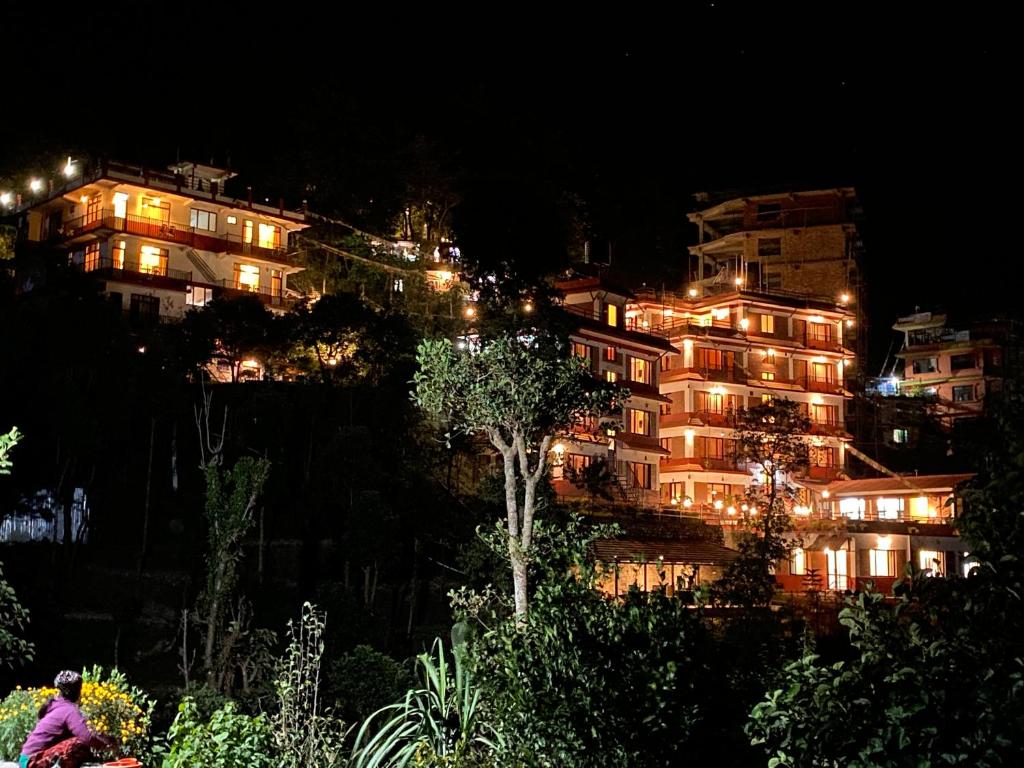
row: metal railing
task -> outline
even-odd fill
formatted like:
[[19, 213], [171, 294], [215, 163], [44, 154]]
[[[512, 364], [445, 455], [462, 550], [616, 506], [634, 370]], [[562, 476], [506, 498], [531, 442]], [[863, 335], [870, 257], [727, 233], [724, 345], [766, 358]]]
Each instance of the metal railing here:
[[192, 281], [192, 273], [188, 271], [169, 269], [166, 264], [154, 265], [144, 265], [136, 261], [130, 261], [108, 257], [89, 258], [79, 266], [84, 272], [103, 272], [114, 273], [120, 277], [136, 280], [151, 278], [164, 278], [188, 282]]

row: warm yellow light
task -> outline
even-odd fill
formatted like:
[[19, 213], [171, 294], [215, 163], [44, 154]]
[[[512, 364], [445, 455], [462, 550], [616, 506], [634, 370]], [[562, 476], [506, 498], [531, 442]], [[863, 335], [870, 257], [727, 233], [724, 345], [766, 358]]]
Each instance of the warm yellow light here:
[[89, 199], [88, 195], [81, 195], [80, 198], [80, 203], [84, 204], [88, 204]]
[[758, 512], [758, 510], [756, 506], [750, 508], [749, 513], [752, 516], [757, 516]]
[[63, 173], [65, 177], [70, 178], [74, 173], [74, 164], [71, 157], [69, 156], [65, 165], [63, 169]]
[[749, 328], [750, 322], [748, 318], [744, 317], [739, 322], [740, 327], [745, 331]]
[[831, 548], [826, 546], [823, 551], [826, 556], [832, 554], [832, 550]]
[[144, 346], [140, 346], [138, 347], [138, 351], [140, 354], [144, 354], [146, 351], [146, 347]]
[[736, 513], [736, 509], [735, 507], [730, 505], [726, 510], [727, 514], [731, 515], [735, 515]]
[[733, 283], [737, 286], [742, 286], [744, 280], [740, 277], [736, 277]]
[[12, 201], [12, 196], [10, 192], [0, 193], [0, 204], [6, 205], [10, 205]]
[[671, 499], [671, 504], [674, 506], [679, 504], [679, 500], [676, 496]]
[[889, 549], [890, 543], [890, 536], [880, 535], [877, 538], [877, 548], [880, 549], [885, 550]]
[[774, 357], [776, 353], [774, 349], [770, 348], [767, 349], [762, 351], [762, 355], [763, 357], [767, 357], [769, 356]]
[[560, 443], [556, 443], [553, 447], [553, 451], [560, 456], [565, 453], [565, 448], [564, 444]]
[[845, 293], [841, 294], [840, 299], [841, 303], [847, 303], [850, 299], [850, 298], [849, 294], [844, 292]]
[[823, 398], [819, 395], [813, 395], [810, 400], [811, 404], [820, 405], [824, 403]]
[[242, 366], [248, 368], [256, 368], [259, 366], [259, 362], [255, 359], [247, 359], [242, 362]]
[[695, 430], [691, 429], [684, 430], [684, 435], [687, 440], [692, 441], [695, 436]]
[[691, 339], [685, 339], [684, 338], [683, 343], [684, 348], [692, 348], [693, 344], [693, 340]]
[[726, 308], [722, 308], [713, 310], [713, 314], [714, 318], [719, 320], [726, 319], [729, 315], [729, 310]]
[[43, 182], [39, 179], [32, 179], [29, 183], [29, 188], [33, 193], [37, 193], [42, 190], [43, 186]]
[[667, 317], [672, 317], [674, 313], [673, 309], [669, 308], [664, 309], [664, 316]]
[[698, 292], [696, 288], [690, 288], [688, 292], [688, 295], [692, 298], [697, 296]]
[[726, 391], [724, 387], [720, 386], [715, 386], [710, 390], [711, 394], [716, 395], [725, 395]]
[[845, 320], [845, 323], [847, 327], [852, 327], [854, 324], [854, 320], [849, 318]]
[[745, 503], [744, 502], [741, 506], [741, 510], [745, 512], [749, 511], [749, 507], [750, 506]]
[[683, 506], [688, 509], [692, 505], [692, 501], [689, 497], [685, 497], [683, 501]]
[[716, 499], [713, 504], [714, 508], [717, 510], [721, 510], [723, 507], [723, 503], [720, 499]]
[[475, 316], [476, 312], [475, 308], [471, 306], [467, 306], [464, 310], [464, 314], [467, 318], [471, 318]]
[[824, 499], [828, 499], [831, 495], [829, 490], [828, 489], [824, 489], [821, 494]]
[[810, 322], [817, 323], [822, 323], [826, 322], [825, 317], [818, 315], [809, 317]]
[[534, 307], [533, 306], [532, 302], [528, 301], [524, 303], [523, 308], [524, 312], [528, 313], [532, 312]]
[[328, 358], [327, 363], [331, 366], [335, 366], [339, 363], [338, 362], [337, 358], [332, 356], [333, 357]]
[[446, 282], [450, 281], [453, 277], [453, 273], [449, 271], [440, 271], [439, 276], [441, 280]]
[[161, 198], [155, 197], [149, 199], [148, 205], [156, 207], [161, 205]]
[[811, 358], [811, 362], [816, 363], [827, 363], [828, 361], [826, 357], [822, 356], [816, 356]]

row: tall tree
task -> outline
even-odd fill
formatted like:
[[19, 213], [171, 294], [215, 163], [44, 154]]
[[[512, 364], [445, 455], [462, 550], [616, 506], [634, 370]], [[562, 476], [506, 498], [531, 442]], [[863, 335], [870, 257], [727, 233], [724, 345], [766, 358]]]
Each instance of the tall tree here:
[[458, 434], [479, 434], [485, 436], [502, 457], [506, 509], [508, 554], [513, 575], [515, 610], [521, 620], [528, 614], [527, 567], [532, 541], [539, 484], [545, 476], [548, 454], [555, 436], [590, 415], [603, 416], [625, 397], [622, 389], [594, 379], [581, 360], [567, 356], [567, 345], [558, 338], [543, 333], [533, 336], [508, 334], [484, 343], [479, 349], [456, 350], [450, 340], [424, 341], [418, 346], [413, 398], [420, 407], [447, 425], [446, 439]]
[[[0, 562], [0, 664], [11, 665], [16, 661], [32, 660], [33, 646], [17, 634], [23, 632], [28, 621], [28, 612], [19, 602], [12, 587], [4, 579], [2, 564]], [[12, 463], [8, 457], [10, 449], [16, 445], [21, 436], [17, 428], [13, 427], [7, 434], [0, 434], [0, 475], [9, 474]]]

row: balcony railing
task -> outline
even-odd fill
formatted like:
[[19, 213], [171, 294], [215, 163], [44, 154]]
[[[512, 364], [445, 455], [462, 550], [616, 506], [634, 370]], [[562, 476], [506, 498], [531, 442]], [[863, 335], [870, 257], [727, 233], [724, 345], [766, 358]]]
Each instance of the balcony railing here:
[[842, 382], [808, 376], [804, 378], [802, 383], [805, 389], [810, 392], [833, 394], [842, 394], [843, 390]]
[[55, 239], [68, 241], [93, 233], [108, 232], [121, 233], [181, 244], [201, 250], [238, 254], [279, 261], [286, 261], [287, 250], [279, 245], [262, 245], [257, 242], [245, 242], [241, 236], [224, 233], [212, 233], [189, 226], [134, 215], [116, 216], [113, 211], [106, 209], [65, 221], [55, 235]]
[[135, 281], [159, 278], [186, 282], [190, 282], [192, 278], [192, 273], [188, 271], [169, 269], [165, 264], [155, 265], [144, 265], [139, 262], [116, 260], [110, 257], [99, 257], [94, 259], [90, 259], [79, 266], [84, 272], [103, 272], [124, 279]]
[[819, 350], [838, 352], [842, 350], [842, 346], [841, 339], [832, 336], [824, 337], [820, 337], [805, 333], [804, 344], [807, 348]]

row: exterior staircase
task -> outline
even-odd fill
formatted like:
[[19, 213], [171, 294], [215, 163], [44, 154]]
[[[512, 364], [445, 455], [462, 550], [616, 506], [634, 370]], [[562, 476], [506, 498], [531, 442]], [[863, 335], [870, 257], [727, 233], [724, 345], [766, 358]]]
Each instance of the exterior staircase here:
[[621, 497], [625, 503], [638, 509], [643, 507], [644, 495], [643, 488], [638, 485], [633, 477], [628, 474], [615, 474], [615, 483]]

